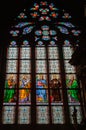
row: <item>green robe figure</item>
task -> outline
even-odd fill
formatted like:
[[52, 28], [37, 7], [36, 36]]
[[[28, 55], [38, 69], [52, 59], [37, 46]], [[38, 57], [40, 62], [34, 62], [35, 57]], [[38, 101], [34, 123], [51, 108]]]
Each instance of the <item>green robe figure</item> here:
[[66, 80], [66, 84], [69, 89], [68, 92], [70, 95], [72, 101], [79, 101], [79, 96], [78, 87], [78, 83], [76, 79], [75, 80], [73, 75], [72, 77]]
[[4, 102], [8, 103], [9, 102], [14, 102], [15, 100], [15, 89], [14, 89], [16, 86], [15, 80], [14, 80], [13, 76], [8, 77], [10, 78], [5, 82], [5, 86], [6, 90], [5, 88], [4, 98]]

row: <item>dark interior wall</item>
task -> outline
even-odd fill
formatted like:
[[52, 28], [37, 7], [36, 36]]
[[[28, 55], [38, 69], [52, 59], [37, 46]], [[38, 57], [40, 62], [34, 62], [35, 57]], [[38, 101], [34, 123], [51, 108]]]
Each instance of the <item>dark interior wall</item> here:
[[[1, 125], [0, 130], [7, 130], [5, 129], [14, 130], [75, 130], [74, 126], [72, 125], [31, 125], [33, 126], [25, 125], [17, 125], [19, 126], [15, 125], [4, 125], [6, 126], [2, 126]], [[80, 125], [79, 125], [77, 130], [81, 130], [81, 129]], [[84, 130], [83, 128], [82, 130]]]

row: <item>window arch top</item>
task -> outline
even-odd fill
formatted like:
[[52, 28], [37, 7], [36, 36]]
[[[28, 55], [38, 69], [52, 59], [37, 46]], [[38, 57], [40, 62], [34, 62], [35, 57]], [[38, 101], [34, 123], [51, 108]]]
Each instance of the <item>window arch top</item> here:
[[[46, 1], [42, 1], [38, 3], [36, 1], [30, 9], [27, 9], [29, 8], [23, 10], [17, 17], [16, 20], [16, 24], [12, 26], [9, 32], [10, 32], [10, 36], [13, 38], [13, 42], [15, 37], [16, 41], [20, 37], [25, 37], [24, 41], [25, 40], [28, 41], [29, 44], [31, 42], [27, 40], [32, 38], [30, 37], [29, 39], [30, 33], [33, 33], [34, 35], [34, 40], [39, 42], [39, 46], [40, 45], [44, 44], [42, 40], [47, 41], [53, 45], [55, 44], [55, 41], [57, 41], [57, 45], [58, 44], [62, 43], [62, 45], [67, 45], [67, 46], [72, 44], [75, 45], [79, 43], [79, 37], [81, 33], [81, 29], [80, 31], [77, 25], [76, 27], [72, 22], [72, 18], [70, 14], [63, 9], [63, 10], [58, 9], [53, 3], [49, 3]], [[54, 42], [48, 41], [52, 38], [50, 37], [53, 37], [53, 40], [52, 41]], [[28, 35], [28, 39], [26, 39], [26, 35]], [[29, 14], [31, 15], [28, 15]], [[40, 28], [37, 28], [38, 27]], [[12, 44], [12, 41], [11, 42]]]

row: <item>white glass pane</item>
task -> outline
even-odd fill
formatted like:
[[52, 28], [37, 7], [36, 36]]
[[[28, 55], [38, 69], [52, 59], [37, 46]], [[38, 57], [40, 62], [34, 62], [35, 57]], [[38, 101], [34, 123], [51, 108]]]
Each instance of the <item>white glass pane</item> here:
[[47, 69], [46, 62], [45, 60], [36, 60], [36, 73], [46, 73], [46, 67]]
[[65, 72], [68, 73], [75, 73], [75, 67], [69, 63], [68, 64], [69, 60], [66, 60], [64, 61], [65, 65]]
[[29, 60], [21, 60], [20, 63], [20, 73], [30, 73], [31, 71], [31, 61]]
[[5, 106], [3, 107], [2, 116], [2, 123], [5, 124], [14, 124], [15, 122], [15, 106]]
[[7, 60], [7, 67], [6, 72], [9, 73], [16, 73], [17, 71], [17, 60]]
[[60, 72], [59, 61], [60, 60], [49, 60], [49, 73], [59, 73]]
[[46, 57], [46, 52], [44, 47], [37, 47], [36, 50], [36, 59], [45, 59]]
[[58, 47], [48, 47], [48, 59], [58, 59], [59, 57]]
[[63, 124], [64, 122], [64, 118], [63, 107], [61, 106], [52, 106], [51, 109], [52, 107], [51, 111], [52, 109], [52, 123], [55, 124]]
[[48, 124], [49, 122], [49, 110], [47, 106], [38, 106], [37, 109], [36, 120], [37, 118], [37, 124]]
[[30, 59], [31, 57], [31, 48], [27, 47], [26, 48], [24, 47], [22, 48], [21, 49], [20, 54], [20, 58], [23, 59]]
[[64, 59], [71, 59], [72, 53], [73, 55], [73, 49], [70, 47], [63, 47], [63, 53]]
[[7, 58], [10, 59], [17, 59], [18, 57], [18, 48], [8, 48], [7, 54]]
[[18, 123], [21, 124], [30, 124], [31, 116], [30, 107], [24, 106], [20, 106], [18, 110], [19, 110], [18, 115]]

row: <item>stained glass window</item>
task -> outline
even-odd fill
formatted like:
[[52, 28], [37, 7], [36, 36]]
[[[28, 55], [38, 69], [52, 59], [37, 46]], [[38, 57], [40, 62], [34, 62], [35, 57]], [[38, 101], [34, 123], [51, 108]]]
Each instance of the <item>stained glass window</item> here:
[[[69, 60], [70, 60], [74, 50], [74, 46], [76, 46], [77, 40], [82, 32], [69, 20], [73, 18], [69, 13], [64, 10], [61, 10], [55, 7], [54, 3], [49, 3], [46, 1], [40, 1], [39, 3], [35, 2], [33, 6], [30, 10], [26, 9], [20, 13], [17, 17], [17, 23], [13, 26], [11, 28], [9, 32], [11, 37], [9, 44], [7, 48], [6, 65], [5, 82], [4, 86], [3, 99], [2, 120], [2, 124], [15, 124], [17, 121], [17, 124], [31, 124], [35, 120], [34, 124], [65, 124], [69, 118], [69, 123], [74, 123], [73, 117], [73, 113], [76, 108], [77, 114], [76, 116], [78, 124], [80, 124], [82, 117], [82, 111], [80, 99], [81, 99], [80, 92], [82, 89], [79, 84], [76, 73], [76, 69], [74, 66], [70, 65]], [[65, 110], [69, 110], [69, 117], [66, 117], [66, 113]], [[31, 114], [35, 111], [34, 115]]]
[[76, 72], [76, 68], [68, 63], [69, 59], [70, 59], [73, 52], [73, 48], [71, 47], [70, 47], [66, 46], [68, 47], [63, 47], [64, 61], [65, 66], [63, 67], [65, 67], [65, 71], [66, 75], [65, 74], [66, 78], [66, 84], [67, 90], [68, 102], [70, 114], [70, 119], [72, 124], [73, 122], [73, 113], [76, 109], [77, 114], [76, 112], [77, 123], [80, 123], [81, 121], [81, 113], [80, 98], [80, 94], [79, 83], [77, 79]]

